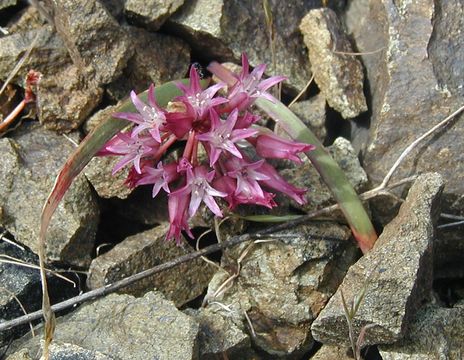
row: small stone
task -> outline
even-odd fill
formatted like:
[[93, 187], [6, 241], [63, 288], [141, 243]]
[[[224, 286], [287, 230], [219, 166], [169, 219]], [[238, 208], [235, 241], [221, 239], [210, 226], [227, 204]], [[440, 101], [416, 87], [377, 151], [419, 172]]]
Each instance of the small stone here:
[[310, 10], [301, 22], [300, 28], [309, 51], [309, 57], [314, 75], [315, 81], [321, 90], [329, 105], [341, 114], [346, 119], [353, 118], [366, 111], [367, 107], [363, 91], [363, 84], [364, 78], [362, 65], [358, 59], [351, 55], [339, 52], [349, 53], [353, 52], [351, 45], [335, 12], [328, 8]]
[[17, 33], [4, 37], [0, 37], [0, 78], [4, 81], [8, 77], [30, 46], [36, 36], [38, 35], [34, 48], [29, 57], [27, 65], [21, 68], [13, 79], [15, 83], [22, 84], [23, 81], [29, 69], [33, 69], [43, 74], [53, 74], [59, 70], [69, 65], [71, 62], [63, 42], [53, 29], [52, 27], [47, 25], [41, 28], [30, 31]]
[[312, 325], [312, 333], [315, 339], [324, 343], [340, 345], [341, 344], [349, 345], [348, 327], [341, 296], [341, 293], [349, 304], [364, 293], [353, 321], [354, 334], [359, 334], [361, 328], [366, 325], [370, 326], [364, 337], [365, 344], [379, 344], [392, 343], [401, 339], [407, 334], [410, 322], [423, 300], [428, 297], [432, 288], [434, 225], [440, 210], [439, 203], [443, 185], [442, 177], [435, 173], [420, 175], [411, 188], [406, 200], [401, 207], [398, 216], [385, 227], [371, 251], [363, 256], [356, 264], [351, 267], [337, 291]]
[[312, 360], [351, 360], [354, 358], [350, 356], [348, 354], [348, 350], [346, 347], [342, 347], [327, 345], [323, 345], [311, 359]]
[[63, 40], [75, 65], [84, 73], [88, 73], [88, 78], [94, 78], [98, 85], [107, 84], [116, 79], [121, 73], [133, 51], [127, 35], [103, 5], [98, 0], [90, 0], [85, 2], [69, 0], [48, 0], [53, 10], [56, 28], [58, 33]]
[[103, 89], [95, 85], [95, 82], [88, 82], [85, 77], [76, 66], [71, 65], [62, 71], [57, 71], [53, 75], [43, 76], [40, 81], [40, 85], [37, 90], [37, 99], [38, 115], [40, 123], [47, 129], [62, 132], [67, 132], [77, 129], [99, 103], [103, 94]]
[[378, 348], [383, 360], [433, 360], [438, 359], [461, 360], [464, 353], [464, 307], [443, 308], [430, 304], [420, 310], [415, 317], [404, 339], [392, 345], [383, 345]]
[[[354, 243], [347, 241], [350, 235], [348, 229], [329, 222], [301, 226], [273, 234], [274, 241], [255, 245], [248, 248], [250, 243], [240, 245], [225, 252], [221, 266], [228, 271], [217, 272], [210, 283], [206, 298], [211, 308], [216, 310], [220, 308], [214, 301], [229, 305], [230, 310], [228, 314], [239, 326], [247, 323], [244, 314], [246, 312], [256, 335], [253, 340], [258, 347], [273, 356], [295, 356], [309, 350], [313, 344], [310, 328], [311, 321], [317, 316], [340, 282], [349, 266], [354, 262], [358, 252]], [[244, 253], [239, 275], [234, 282], [217, 296], [213, 295], [237, 269], [237, 261]], [[325, 237], [333, 240], [321, 240]]]
[[[146, 360], [151, 359], [175, 359], [198, 360], [198, 337], [199, 325], [195, 320], [179, 311], [172, 302], [165, 299], [160, 293], [152, 291], [137, 299], [130, 295], [122, 295], [112, 294], [88, 304], [83, 305], [70, 315], [62, 318], [58, 318], [53, 342], [71, 344], [91, 352], [116, 359]], [[38, 336], [22, 343], [20, 348], [27, 348], [30, 354], [37, 354], [40, 348], [40, 340], [43, 336], [40, 329]]]
[[[66, 160], [67, 156], [75, 149], [74, 145], [65, 137], [36, 126], [27, 126], [23, 124], [20, 130], [13, 134], [11, 138], [0, 139], [0, 148], [2, 155], [2, 167], [0, 167], [0, 203], [3, 209], [2, 224], [15, 238], [18, 242], [27, 246], [35, 252], [38, 252], [38, 236], [42, 208], [53, 186], [56, 175]], [[94, 196], [85, 178], [81, 175], [76, 177], [53, 217], [49, 229], [47, 239], [47, 261], [56, 261], [77, 266], [88, 266], [91, 260], [90, 256], [93, 248], [96, 230], [99, 219], [99, 209]]]
[[[89, 276], [87, 282], [89, 288], [93, 289], [107, 285], [124, 278], [194, 251], [189, 245], [177, 246], [175, 242], [165, 240], [169, 225], [165, 224], [129, 237], [109, 251], [93, 260], [89, 270]], [[214, 268], [201, 259], [197, 259], [180, 265], [174, 269], [162, 272], [137, 282], [121, 290], [122, 293], [127, 293], [139, 296], [154, 288], [161, 292], [179, 307], [202, 294], [212, 277]]]
[[125, 13], [128, 20], [141, 27], [145, 27], [151, 31], [157, 31], [163, 24], [184, 2], [184, 0], [126, 0], [125, 5]]
[[240, 355], [251, 347], [250, 337], [229, 318], [226, 309], [221, 309], [213, 310], [210, 308], [203, 308], [196, 310], [189, 309], [185, 312], [200, 323], [199, 342], [200, 358], [205, 360], [210, 359], [214, 359], [225, 354], [230, 358], [240, 358]]
[[[308, 203], [301, 206], [292, 201], [292, 206], [298, 207], [307, 212], [327, 206], [335, 203], [332, 194], [323, 181], [315, 168], [306, 158], [303, 165], [286, 169], [280, 172], [289, 182], [298, 187], [308, 189], [306, 196]], [[360, 164], [356, 154], [349, 141], [341, 137], [335, 140], [333, 144], [327, 148], [330, 154], [339, 165], [356, 191], [359, 193], [365, 190], [368, 184], [368, 179], [366, 174]]]
[[327, 114], [326, 109], [326, 100], [322, 94], [318, 94], [311, 99], [297, 102], [290, 107], [290, 110], [296, 114], [303, 122], [314, 134], [319, 140], [323, 143], [327, 134], [327, 131], [325, 126]]

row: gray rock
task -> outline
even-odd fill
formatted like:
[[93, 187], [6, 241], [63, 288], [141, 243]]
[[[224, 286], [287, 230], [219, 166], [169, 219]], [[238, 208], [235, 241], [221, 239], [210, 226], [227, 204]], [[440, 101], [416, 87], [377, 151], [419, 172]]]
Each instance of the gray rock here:
[[354, 358], [347, 354], [349, 350], [345, 347], [341, 347], [328, 345], [323, 345], [311, 359], [312, 360], [351, 360]]
[[200, 358], [205, 360], [214, 359], [225, 354], [230, 358], [240, 358], [244, 352], [250, 349], [251, 345], [249, 336], [233, 322], [231, 318], [227, 316], [227, 311], [220, 308], [214, 310], [210, 308], [202, 308], [199, 310], [193, 310], [189, 309], [185, 312], [200, 323], [199, 340]]
[[[273, 242], [258, 244], [247, 250], [247, 254], [241, 263], [240, 274], [223, 292], [214, 297], [215, 293], [237, 268], [236, 261], [250, 244], [244, 244], [225, 252], [221, 265], [231, 273], [221, 271], [215, 274], [208, 289], [207, 298], [210, 308], [221, 309], [215, 302], [219, 302], [231, 309], [229, 315], [239, 326], [249, 328], [244, 314], [247, 313], [256, 335], [253, 340], [258, 347], [273, 356], [291, 356], [296, 357], [311, 348], [313, 342], [310, 330], [311, 321], [317, 316], [337, 287], [349, 266], [355, 261], [357, 250], [353, 242], [348, 242], [349, 231], [344, 227], [328, 222], [300, 226], [294, 229], [273, 234]], [[331, 241], [318, 239], [323, 236], [339, 239]]]
[[96, 112], [84, 122], [82, 128], [85, 134], [89, 133], [99, 125], [110, 117], [111, 117], [113, 113], [117, 112], [117, 110], [119, 103], [115, 105], [108, 106], [105, 108]]
[[289, 80], [287, 84], [294, 88], [301, 90], [310, 78], [310, 67], [307, 56], [304, 52], [302, 40], [297, 30], [298, 25], [302, 17], [309, 9], [319, 6], [319, 1], [309, 1], [297, 0], [287, 4], [276, 0], [269, 1], [273, 16], [275, 28], [276, 58], [276, 69], [272, 69], [272, 57], [262, 2], [249, 1], [243, 0], [238, 1], [210, 0], [187, 1], [167, 22], [174, 30], [179, 32], [191, 45], [205, 57], [214, 58], [220, 61], [239, 61], [242, 52], [247, 52], [252, 67], [265, 62], [268, 66], [267, 74], [279, 74], [287, 76]]
[[441, 359], [458, 360], [462, 359], [464, 352], [464, 307], [443, 308], [430, 304], [421, 309], [416, 316], [410, 328], [404, 339], [392, 345], [384, 345], [378, 348], [383, 360], [430, 360]]
[[362, 65], [358, 59], [352, 55], [342, 54], [336, 52], [353, 52], [351, 45], [335, 12], [327, 7], [310, 11], [301, 21], [300, 28], [309, 51], [309, 56], [315, 81], [321, 90], [329, 105], [340, 113], [345, 118], [353, 118], [366, 111], [367, 107], [363, 91], [363, 84], [364, 78]]
[[143, 0], [145, 1], [137, 0], [126, 0], [125, 5], [125, 13], [128, 20], [133, 22], [140, 27], [145, 27], [152, 31], [157, 31], [163, 24], [184, 2], [184, 0]]
[[[41, 16], [39, 12], [35, 6], [30, 5], [20, 13], [19, 17], [11, 22], [8, 27], [8, 31], [10, 34], [30, 32], [33, 29], [37, 29], [41, 28], [46, 25], [45, 21]], [[63, 45], [64, 53], [66, 51]], [[34, 56], [34, 54], [31, 55]]]
[[48, 2], [54, 13], [54, 18], [57, 31], [64, 42], [74, 63], [82, 73], [88, 73], [87, 78], [93, 78], [98, 85], [110, 83], [120, 75], [133, 51], [126, 33], [103, 5], [98, 0], [91, 0], [84, 2], [78, 2], [70, 0], [62, 0], [52, 1]]
[[312, 333], [315, 339], [324, 343], [349, 345], [348, 329], [341, 297], [342, 292], [348, 303], [365, 292], [353, 322], [354, 331], [357, 335], [364, 325], [371, 326], [364, 338], [365, 344], [381, 344], [396, 342], [405, 335], [411, 320], [421, 303], [430, 293], [433, 279], [432, 274], [432, 246], [434, 238], [434, 224], [439, 212], [439, 201], [443, 186], [443, 180], [437, 173], [421, 175], [413, 185], [397, 217], [385, 227], [372, 250], [351, 267], [336, 293], [312, 325]]
[[[335, 203], [331, 193], [312, 164], [306, 158], [303, 165], [294, 167], [281, 171], [282, 175], [295, 186], [309, 189], [306, 197], [309, 202], [301, 207], [292, 201], [293, 206], [302, 208], [305, 211], [310, 211], [321, 208]], [[357, 157], [349, 141], [341, 137], [336, 139], [334, 143], [327, 148], [328, 151], [344, 172], [354, 189], [359, 193], [365, 190], [368, 184], [368, 179], [366, 174], [361, 166]]]
[[318, 94], [311, 99], [297, 102], [289, 108], [305, 123], [305, 124], [314, 134], [321, 142], [324, 142], [327, 132], [325, 125], [326, 121], [327, 114], [326, 109], [326, 100], [322, 94]]
[[[91, 289], [101, 287], [121, 279], [191, 252], [192, 248], [186, 244], [181, 247], [171, 241], [167, 242], [165, 238], [169, 225], [162, 225], [155, 228], [129, 237], [109, 251], [93, 260], [89, 270], [88, 285]], [[180, 306], [202, 294], [213, 274], [213, 267], [201, 259], [197, 259], [181, 265], [173, 270], [168, 270], [145, 279], [123, 289], [122, 292], [139, 296], [154, 288], [160, 291], [178, 306]]]
[[103, 94], [103, 89], [99, 87], [92, 81], [88, 81], [80, 71], [78, 67], [74, 65], [70, 65], [62, 70], [42, 77], [37, 92], [37, 104], [39, 121], [45, 128], [56, 131], [63, 132], [68, 132], [78, 128], [99, 103]]
[[31, 53], [27, 65], [22, 67], [13, 79], [14, 82], [21, 83], [24, 79], [29, 69], [33, 69], [44, 74], [52, 74], [71, 63], [71, 61], [65, 48], [63, 42], [53, 30], [52, 26], [45, 26], [37, 30], [18, 33], [3, 37], [0, 37], [0, 78], [5, 81], [21, 58], [30, 46], [39, 31], [40, 34], [36, 42], [34, 49]]
[[[83, 306], [69, 316], [58, 318], [54, 341], [78, 346], [91, 352], [100, 353], [112, 359], [119, 360], [128, 359], [135, 360], [158, 359], [162, 360], [181, 359], [198, 359], [198, 338], [199, 324], [190, 317], [177, 310], [173, 303], [166, 300], [159, 292], [149, 292], [141, 298], [135, 298], [129, 295], [123, 295], [111, 294], [104, 298]], [[39, 336], [22, 343], [20, 348], [27, 348], [32, 355], [39, 350]]]
[[119, 100], [127, 96], [131, 90], [138, 92], [145, 91], [152, 83], [159, 85], [165, 82], [183, 78], [187, 72], [190, 61], [190, 48], [184, 41], [169, 35], [155, 33], [151, 33], [145, 30], [134, 27], [125, 27], [132, 45], [135, 49], [134, 55], [128, 60], [127, 68], [124, 71], [122, 76], [110, 84], [108, 91], [113, 99]]
[[[374, 185], [379, 184], [400, 154], [411, 142], [461, 106], [464, 93], [464, 69], [461, 65], [464, 60], [464, 19], [461, 15], [463, 4], [458, 0], [439, 2], [424, 0], [398, 3], [386, 0], [372, 0], [368, 3], [357, 0], [351, 2], [346, 21], [360, 52], [370, 52], [385, 46], [385, 51], [361, 56], [367, 71], [372, 101], [372, 113], [369, 142], [365, 146], [364, 166]], [[460, 140], [464, 134], [464, 126], [462, 113], [450, 126], [425, 140], [405, 159], [393, 178], [393, 182], [415, 173], [439, 171], [446, 181], [443, 197], [444, 211], [454, 213], [464, 210], [462, 195], [464, 191], [464, 182], [456, 175], [464, 172], [464, 145]]]
[[[0, 140], [0, 147], [3, 155], [2, 166], [0, 170], [0, 203], [3, 209], [2, 217], [0, 223], [13, 234], [16, 240], [37, 252], [40, 216], [43, 205], [53, 186], [55, 177], [74, 147], [69, 140], [64, 137], [36, 126], [23, 126], [21, 132], [14, 135], [12, 139], [5, 138]], [[78, 176], [75, 180], [59, 206], [53, 217], [49, 228], [47, 240], [47, 260], [52, 261], [57, 261], [78, 266], [84, 266], [89, 265], [97, 226], [99, 219], [99, 210], [94, 197], [86, 179], [82, 176]]]
[[15, 6], [17, 4], [17, 0], [1, 0], [0, 3], [0, 10], [2, 10], [12, 6]]

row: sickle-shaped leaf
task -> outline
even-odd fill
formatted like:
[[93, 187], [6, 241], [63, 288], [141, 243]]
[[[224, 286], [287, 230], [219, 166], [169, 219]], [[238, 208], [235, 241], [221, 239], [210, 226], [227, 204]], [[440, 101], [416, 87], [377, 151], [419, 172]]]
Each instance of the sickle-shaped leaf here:
[[[51, 192], [47, 199], [42, 211], [39, 238], [39, 260], [43, 294], [42, 307], [44, 313], [45, 325], [45, 335], [44, 358], [48, 359], [48, 346], [53, 338], [54, 326], [55, 318], [50, 306], [48, 294], [45, 270], [45, 247], [47, 230], [53, 215], [61, 200], [72, 183], [91, 159], [103, 146], [108, 141], [117, 133], [129, 124], [129, 120], [117, 119], [109, 117], [86, 136], [86, 137], [68, 159], [58, 174]], [[173, 81], [155, 88], [155, 96], [158, 104], [163, 107], [167, 105], [174, 97], [183, 95], [176, 85], [179, 81]], [[129, 98], [117, 109], [120, 112], [137, 112]], [[147, 102], [147, 90], [138, 96], [144, 101]], [[204, 89], [208, 85], [209, 80], [202, 80], [201, 84]], [[188, 85], [189, 79], [179, 80]]]

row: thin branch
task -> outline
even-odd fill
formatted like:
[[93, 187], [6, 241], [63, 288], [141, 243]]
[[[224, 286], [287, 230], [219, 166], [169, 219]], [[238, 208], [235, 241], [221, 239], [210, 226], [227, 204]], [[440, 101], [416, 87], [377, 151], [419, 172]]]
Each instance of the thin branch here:
[[[7, 289], [6, 287], [0, 286], [0, 289], [4, 291], [14, 298], [14, 299], [18, 304], [24, 314], [26, 315], [28, 314], [25, 308], [19, 299], [15, 294], [15, 293]], [[35, 333], [34, 328], [31, 322], [29, 322], [29, 325], [31, 332], [32, 337], [35, 337]]]
[[454, 222], [446, 224], [439, 225], [438, 224], [437, 229], [442, 229], [452, 227], [463, 225], [464, 225], [464, 221], [461, 220], [461, 221]]

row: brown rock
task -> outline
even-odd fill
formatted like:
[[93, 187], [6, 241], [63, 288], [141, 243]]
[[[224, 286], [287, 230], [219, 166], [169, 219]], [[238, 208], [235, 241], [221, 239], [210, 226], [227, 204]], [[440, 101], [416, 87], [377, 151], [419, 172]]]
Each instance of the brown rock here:
[[[173, 242], [166, 241], [165, 236], [169, 225], [162, 225], [129, 237], [109, 251], [93, 260], [89, 272], [87, 284], [92, 289], [104, 286], [126, 277], [186, 254], [192, 251], [189, 245], [178, 246]], [[129, 287], [124, 288], [121, 292], [139, 296], [155, 288], [161, 292], [178, 306], [182, 305], [200, 295], [206, 287], [213, 273], [214, 268], [200, 258], [181, 265], [172, 270], [163, 272], [137, 282]]]
[[363, 91], [363, 85], [364, 77], [361, 63], [356, 57], [336, 52], [353, 52], [351, 45], [335, 12], [328, 8], [311, 10], [301, 21], [300, 28], [309, 51], [309, 57], [314, 75], [315, 81], [321, 90], [329, 105], [340, 113], [345, 118], [353, 118], [366, 111], [367, 107]]
[[139, 26], [144, 27], [152, 31], [157, 31], [163, 24], [184, 2], [184, 0], [126, 0], [125, 5], [125, 12], [128, 19]]

